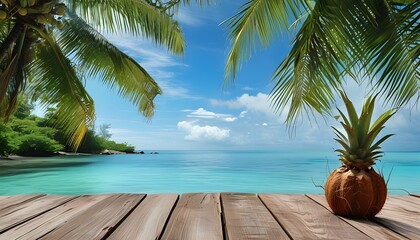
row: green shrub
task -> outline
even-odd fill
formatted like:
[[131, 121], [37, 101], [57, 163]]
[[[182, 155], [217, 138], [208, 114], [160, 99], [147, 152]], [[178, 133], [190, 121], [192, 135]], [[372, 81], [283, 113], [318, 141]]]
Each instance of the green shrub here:
[[35, 133], [33, 134], [29, 134], [17, 137], [20, 141], [20, 145], [18, 150], [17, 151], [18, 154], [24, 154], [30, 152], [38, 151], [43, 152], [49, 152], [58, 151], [63, 149], [63, 146], [53, 139], [39, 133]]

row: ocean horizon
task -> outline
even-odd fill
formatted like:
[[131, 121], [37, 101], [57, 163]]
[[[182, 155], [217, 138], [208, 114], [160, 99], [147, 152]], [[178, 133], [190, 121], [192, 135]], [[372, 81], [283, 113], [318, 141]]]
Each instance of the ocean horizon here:
[[[14, 165], [0, 165], [0, 195], [33, 194], [66, 194], [70, 195], [112, 193], [170, 193], [203, 192], [230, 192], [302, 194], [307, 193], [323, 193], [323, 186], [330, 172], [341, 165], [336, 152], [330, 151], [276, 151], [260, 150], [256, 151], [246, 150], [215, 150], [211, 151], [189, 150], [168, 150], [148, 151], [144, 150], [145, 154], [71, 156], [25, 159], [24, 164]], [[388, 194], [395, 194], [420, 193], [420, 151], [388, 151], [373, 168], [383, 174], [388, 184]], [[156, 151], [160, 154], [149, 154]]]

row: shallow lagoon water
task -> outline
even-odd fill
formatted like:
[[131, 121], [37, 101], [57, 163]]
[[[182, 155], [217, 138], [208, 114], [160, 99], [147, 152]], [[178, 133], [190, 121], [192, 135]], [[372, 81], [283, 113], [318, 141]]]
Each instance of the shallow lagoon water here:
[[[174, 193], [197, 192], [239, 192], [262, 193], [323, 193], [323, 189], [318, 186], [324, 184], [329, 173], [340, 165], [335, 152], [275, 151], [160, 151], [160, 154], [104, 155], [59, 157], [25, 160], [25, 164], [15, 165], [0, 165], [0, 195], [7, 195], [37, 193], [56, 194], [69, 194], [128, 193]], [[387, 180], [390, 175], [388, 186], [390, 194], [420, 193], [420, 152], [387, 152], [375, 168], [382, 172]]]

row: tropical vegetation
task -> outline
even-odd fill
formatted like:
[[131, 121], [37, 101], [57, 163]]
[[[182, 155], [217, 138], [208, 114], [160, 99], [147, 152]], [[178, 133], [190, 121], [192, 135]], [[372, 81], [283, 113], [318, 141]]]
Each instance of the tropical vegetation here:
[[412, 99], [419, 100], [420, 28], [420, 1], [412, 0], [348, 0], [344, 1], [328, 0], [307, 1], [303, 0], [247, 0], [236, 14], [223, 23], [228, 30], [228, 36], [231, 42], [231, 47], [226, 66], [226, 81], [235, 79], [243, 61], [248, 60], [256, 49], [257, 44], [267, 47], [282, 31], [294, 30], [293, 46], [288, 54], [275, 70], [272, 78], [275, 84], [270, 96], [275, 110], [280, 112], [287, 108], [289, 114], [286, 121], [291, 127], [298, 117], [306, 113], [316, 112], [330, 115], [336, 93], [341, 89], [349, 77], [360, 83], [367, 80], [372, 87], [372, 91], [381, 93], [387, 103], [394, 107], [401, 107]]
[[383, 176], [377, 173], [372, 167], [382, 154], [380, 145], [386, 140], [394, 134], [389, 134], [382, 137], [377, 140], [378, 135], [384, 127], [384, 124], [395, 114], [395, 110], [388, 110], [378, 117], [372, 125], [371, 123], [374, 110], [376, 97], [368, 97], [365, 102], [359, 117], [353, 104], [344, 92], [339, 93], [344, 102], [347, 112], [347, 116], [338, 108], [339, 114], [336, 119], [341, 118], [340, 124], [344, 130], [344, 133], [334, 127], [333, 128], [337, 138], [335, 139], [343, 148], [335, 150], [340, 154], [340, 159], [343, 165], [332, 172], [328, 178], [325, 187], [325, 195], [328, 203], [333, 212], [339, 215], [357, 217], [372, 217], [378, 213], [382, 208], [385, 202], [387, 194], [387, 188]]
[[[48, 114], [44, 117], [39, 117], [31, 114], [34, 105], [20, 101], [15, 111], [6, 124], [0, 124], [0, 155], [5, 156], [12, 154], [31, 156], [47, 156], [52, 154], [57, 151], [73, 151], [72, 147], [67, 140], [63, 131], [50, 124], [53, 114]], [[102, 136], [100, 132], [96, 133], [94, 129], [89, 129], [85, 135], [78, 148], [78, 152], [85, 153], [100, 153], [105, 150], [113, 150], [123, 152], [131, 153], [135, 151], [135, 147], [125, 143], [118, 143]]]
[[[85, 133], [93, 126], [95, 119], [94, 103], [84, 86], [84, 81], [96, 78], [112, 89], [117, 89], [119, 94], [132, 102], [145, 117], [152, 117], [154, 109], [154, 98], [162, 92], [158, 85], [143, 67], [108, 41], [101, 33], [118, 34], [128, 34], [150, 39], [156, 44], [164, 46], [173, 54], [182, 54], [184, 50], [184, 39], [180, 28], [173, 16], [180, 4], [188, 4], [190, 0], [112, 0], [102, 1], [80, 0], [1, 0], [0, 5], [0, 114], [6, 120], [11, 116], [21, 93], [37, 100], [42, 107], [52, 106], [56, 109], [54, 113], [55, 125], [62, 130], [69, 139], [71, 146], [76, 147], [82, 142]], [[201, 5], [209, 0], [195, 0]]]

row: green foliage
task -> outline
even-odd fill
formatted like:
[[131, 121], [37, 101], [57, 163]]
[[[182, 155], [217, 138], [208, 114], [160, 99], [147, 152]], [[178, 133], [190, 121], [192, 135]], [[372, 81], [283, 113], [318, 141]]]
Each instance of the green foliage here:
[[78, 149], [78, 152], [87, 153], [99, 153], [106, 149], [102, 146], [101, 141], [102, 143], [102, 138], [96, 136], [94, 131], [92, 130], [88, 130]]
[[112, 150], [129, 153], [133, 153], [135, 151], [135, 147], [130, 145], [127, 143], [116, 143], [115, 141], [109, 140], [107, 140], [103, 139], [106, 140], [102, 142], [102, 145], [105, 149]]
[[104, 150], [111, 150], [130, 153], [134, 152], [135, 148], [135, 147], [130, 145], [126, 143], [117, 143], [114, 141], [105, 138], [102, 136], [98, 135], [97, 136], [93, 130], [89, 130], [86, 135], [78, 149], [78, 152], [91, 153], [99, 153], [103, 151]]
[[0, 123], [0, 155], [6, 156], [10, 153], [16, 152], [19, 149], [20, 141], [18, 138], [18, 133], [12, 130], [10, 126], [3, 124]]
[[[30, 114], [27, 103], [22, 102], [15, 114], [17, 115], [11, 117], [7, 124], [4, 123], [0, 124], [0, 155], [6, 156], [11, 153], [23, 155], [34, 155], [41, 154], [48, 155], [55, 151], [71, 151], [73, 147], [69, 143], [63, 131], [52, 127], [49, 123], [54, 114], [50, 114], [45, 118], [41, 118]], [[126, 152], [134, 152], [134, 147], [129, 145], [126, 143], [117, 143], [95, 134], [94, 130], [88, 130], [79, 148], [79, 152], [92, 153], [99, 153], [105, 149]]]
[[344, 92], [340, 92], [342, 98], [345, 104], [347, 112], [347, 117], [339, 108], [338, 110], [343, 121], [340, 122], [345, 131], [345, 134], [339, 131], [337, 128], [333, 127], [335, 133], [337, 137], [335, 140], [344, 148], [342, 149], [335, 150], [341, 154], [341, 161], [346, 165], [360, 169], [364, 169], [374, 164], [375, 161], [382, 156], [383, 151], [380, 151], [380, 146], [383, 142], [394, 134], [389, 134], [384, 136], [375, 142], [374, 142], [380, 132], [384, 128], [384, 124], [396, 113], [392, 110], [385, 111], [371, 126], [371, 123], [376, 97], [369, 96], [364, 103], [360, 117], [357, 116], [357, 113], [353, 104], [348, 98]]
[[24, 155], [33, 152], [52, 152], [60, 150], [64, 149], [63, 148], [63, 146], [57, 142], [57, 141], [46, 136], [40, 133], [31, 133], [33, 134], [28, 134], [21, 136], [18, 138], [20, 142], [19, 148], [16, 152], [16, 153]]
[[[119, 34], [123, 33], [146, 38], [176, 54], [182, 54], [184, 50], [184, 39], [178, 23], [172, 18], [179, 4], [187, 4], [191, 0], [173, 0], [169, 1], [151, 0], [111, 0], [103, 1], [81, 0], [50, 0], [20, 1], [1, 1], [0, 38], [0, 115], [6, 119], [13, 115], [14, 108], [18, 103], [19, 94], [24, 92], [30, 98], [37, 98], [43, 107], [55, 106], [56, 110], [52, 119], [55, 126], [61, 130], [69, 140], [68, 145], [73, 148], [77, 148], [86, 132], [92, 127], [95, 120], [95, 112], [93, 100], [87, 92], [83, 84], [82, 77], [101, 79], [105, 85], [117, 90], [119, 94], [132, 102], [145, 117], [151, 117], [154, 112], [154, 98], [161, 93], [161, 89], [147, 71], [133, 59], [121, 51], [103, 37], [100, 31]], [[207, 3], [211, 0], [195, 0], [200, 4]]]
[[419, 97], [420, 83], [419, 59], [420, 27], [419, 17], [420, 1], [364, 0], [347, 0], [343, 1], [331, 0], [314, 1], [300, 0], [249, 0], [239, 8], [236, 14], [223, 23], [228, 29], [228, 37], [232, 46], [227, 60], [225, 73], [226, 81], [234, 79], [242, 63], [250, 58], [257, 45], [268, 46], [281, 31], [295, 30], [292, 49], [273, 74], [275, 85], [270, 96], [275, 110], [281, 112], [287, 108], [288, 112], [286, 122], [292, 124], [304, 113], [309, 114], [313, 111], [323, 114], [329, 114], [334, 100], [334, 93], [341, 90], [346, 77], [350, 77], [359, 83], [367, 79], [373, 87], [373, 91], [378, 92], [394, 107], [399, 108], [413, 98]]
[[31, 112], [34, 108], [34, 106], [25, 99], [23, 97], [18, 103], [17, 107], [14, 113], [14, 116], [19, 119], [23, 119], [29, 117], [31, 114]]

